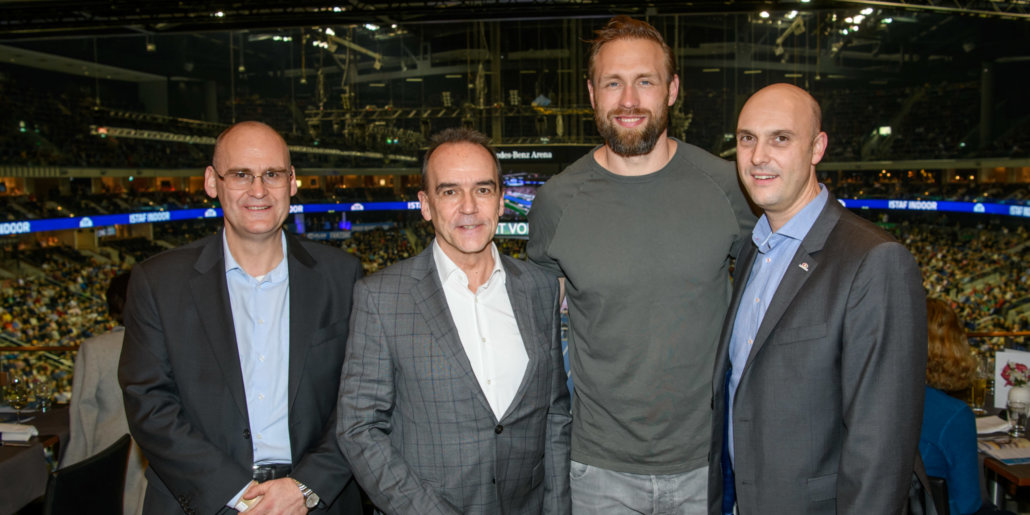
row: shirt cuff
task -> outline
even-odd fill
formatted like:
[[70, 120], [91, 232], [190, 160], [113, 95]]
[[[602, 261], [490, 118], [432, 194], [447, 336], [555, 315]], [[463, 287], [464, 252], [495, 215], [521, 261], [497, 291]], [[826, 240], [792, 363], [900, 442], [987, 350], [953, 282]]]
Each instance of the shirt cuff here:
[[[241, 504], [243, 494], [254, 484], [257, 482], [251, 479], [226, 505], [228, 507], [238, 511], [244, 511], [248, 507], [244, 504]], [[239, 509], [243, 507], [243, 510]]]

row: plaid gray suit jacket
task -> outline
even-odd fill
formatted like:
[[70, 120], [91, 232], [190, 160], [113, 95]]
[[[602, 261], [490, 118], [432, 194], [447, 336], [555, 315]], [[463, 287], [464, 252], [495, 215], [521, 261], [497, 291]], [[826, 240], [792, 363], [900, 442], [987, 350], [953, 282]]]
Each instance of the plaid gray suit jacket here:
[[356, 285], [349, 337], [341, 381], [337, 433], [339, 444], [352, 466], [355, 476], [375, 504], [388, 514], [517, 514], [566, 513], [570, 512], [569, 481], [570, 403], [561, 353], [557, 279], [526, 263], [502, 255], [508, 294], [530, 360], [514, 401], [501, 419], [497, 420], [479, 386], [455, 328], [435, 266], [431, 247], [420, 254], [365, 278]]

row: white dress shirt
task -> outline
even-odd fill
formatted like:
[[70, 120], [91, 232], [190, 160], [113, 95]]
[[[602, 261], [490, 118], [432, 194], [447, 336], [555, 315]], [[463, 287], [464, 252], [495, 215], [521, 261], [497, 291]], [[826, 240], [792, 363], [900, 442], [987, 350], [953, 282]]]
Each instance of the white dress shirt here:
[[[283, 259], [272, 271], [258, 278], [253, 277], [243, 270], [231, 254], [223, 232], [223, 245], [226, 277], [247, 405], [254, 465], [289, 464], [293, 461], [289, 433], [288, 388], [289, 370], [289, 277], [285, 234], [281, 236]], [[249, 482], [226, 506], [234, 507], [248, 487]]]
[[512, 402], [522, 382], [528, 362], [528, 356], [513, 311], [506, 287], [506, 274], [500, 262], [500, 256], [494, 244], [490, 244], [494, 267], [489, 279], [474, 292], [469, 290], [467, 276], [443, 251], [435, 239], [433, 249], [435, 263], [453, 321], [466, 354], [480, 386], [496, 418], [500, 420]]

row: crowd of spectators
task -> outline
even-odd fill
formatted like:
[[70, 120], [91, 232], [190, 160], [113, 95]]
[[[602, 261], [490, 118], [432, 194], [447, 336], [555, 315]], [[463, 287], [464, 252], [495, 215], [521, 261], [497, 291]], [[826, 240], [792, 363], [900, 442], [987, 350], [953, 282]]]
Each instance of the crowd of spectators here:
[[[37, 271], [2, 282], [3, 304], [0, 312], [4, 344], [57, 346], [78, 345], [84, 338], [110, 329], [114, 323], [106, 317], [103, 291], [110, 278], [133, 263], [175, 245], [180, 245], [216, 231], [219, 225], [211, 220], [184, 223], [156, 224], [154, 237], [160, 245], [141, 239], [107, 242], [105, 246], [116, 250], [110, 263], [66, 248], [46, 248], [23, 252], [21, 266]], [[911, 250], [919, 262], [928, 294], [948, 299], [967, 325], [967, 331], [1030, 331], [1030, 262], [1027, 258], [1027, 229], [1022, 226], [964, 226], [946, 223], [907, 223], [887, 224], [897, 238]], [[431, 228], [424, 222], [400, 227], [384, 227], [350, 233], [349, 239], [334, 243], [361, 258], [365, 274], [371, 274], [399, 260], [414, 256], [426, 248], [433, 236]], [[525, 259], [525, 239], [497, 239], [500, 252]], [[1023, 346], [1024, 337], [985, 339], [984, 343], [996, 346]], [[72, 358], [69, 354], [65, 359], [69, 370]]]
[[342, 247], [349, 252], [356, 255], [361, 259], [365, 275], [373, 273], [397, 261], [412, 257], [418, 253], [425, 245], [424, 239], [420, 237], [422, 231], [415, 229], [375, 229], [352, 233], [350, 238], [343, 241]]
[[[1025, 308], [1030, 295], [1030, 261], [1026, 261], [1026, 229], [959, 227], [918, 224], [899, 224], [892, 229], [896, 236], [912, 250], [920, 264], [928, 294], [948, 299], [966, 322], [968, 331], [1030, 331]], [[9, 279], [0, 283], [3, 345], [76, 346], [86, 338], [109, 330], [116, 324], [107, 317], [103, 290], [110, 279], [130, 263], [162, 250], [162, 246], [133, 241], [116, 245], [125, 260], [122, 265], [103, 262], [65, 248], [38, 249], [25, 256], [25, 261], [38, 264], [39, 275]], [[396, 261], [410, 257], [424, 249], [432, 239], [432, 232], [424, 223], [409, 227], [355, 232], [340, 245], [361, 258], [365, 274], [371, 274]], [[36, 376], [50, 378], [61, 392], [69, 390], [74, 353], [0, 352], [4, 367], [29, 370]], [[179, 244], [207, 235], [217, 227], [209, 222], [197, 222], [184, 228], [163, 231], [160, 238]], [[525, 239], [498, 239], [500, 252], [525, 259]], [[1024, 346], [1024, 337], [975, 339], [972, 343], [993, 347]]]
[[891, 177], [866, 173], [856, 173], [836, 180], [826, 176], [820, 178], [821, 182], [832, 184], [832, 189], [835, 196], [846, 199], [891, 199], [914, 200], [943, 200], [963, 202], [983, 202], [1007, 204], [1025, 204], [1030, 197], [1030, 189], [1026, 183], [983, 183], [967, 182], [941, 183], [939, 179], [929, 182], [922, 181], [918, 176], [911, 178], [896, 173]]
[[[122, 270], [120, 266], [76, 252], [67, 248], [57, 247], [36, 249], [22, 253], [22, 259], [14, 268], [26, 274], [20, 277], [2, 280], [0, 287], [0, 347], [13, 345], [46, 346], [77, 346], [89, 337], [109, 331], [116, 325], [108, 316], [104, 292], [111, 279]], [[49, 378], [56, 384], [58, 391], [69, 391], [74, 354], [70, 352], [26, 352], [22, 353], [0, 352], [0, 365], [7, 371], [12, 369], [41, 378]]]
[[[948, 299], [952, 307], [964, 321], [968, 332], [999, 332], [1030, 331], [1028, 319], [1030, 296], [1030, 251], [1026, 244], [1028, 235], [1025, 226], [1004, 227], [910, 224], [897, 224], [891, 228], [897, 238], [910, 249], [919, 263], [928, 295]], [[1024, 336], [1008, 339], [990, 338], [977, 342], [998, 347], [1008, 345], [1024, 346]]]

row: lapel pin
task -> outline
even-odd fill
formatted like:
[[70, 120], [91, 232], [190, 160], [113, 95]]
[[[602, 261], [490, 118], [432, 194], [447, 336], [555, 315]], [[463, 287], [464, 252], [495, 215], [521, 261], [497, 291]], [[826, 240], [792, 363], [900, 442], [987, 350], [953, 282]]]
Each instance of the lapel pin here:
[[809, 271], [809, 266], [807, 262], [804, 262], [800, 264], [799, 267], [806, 272]]

